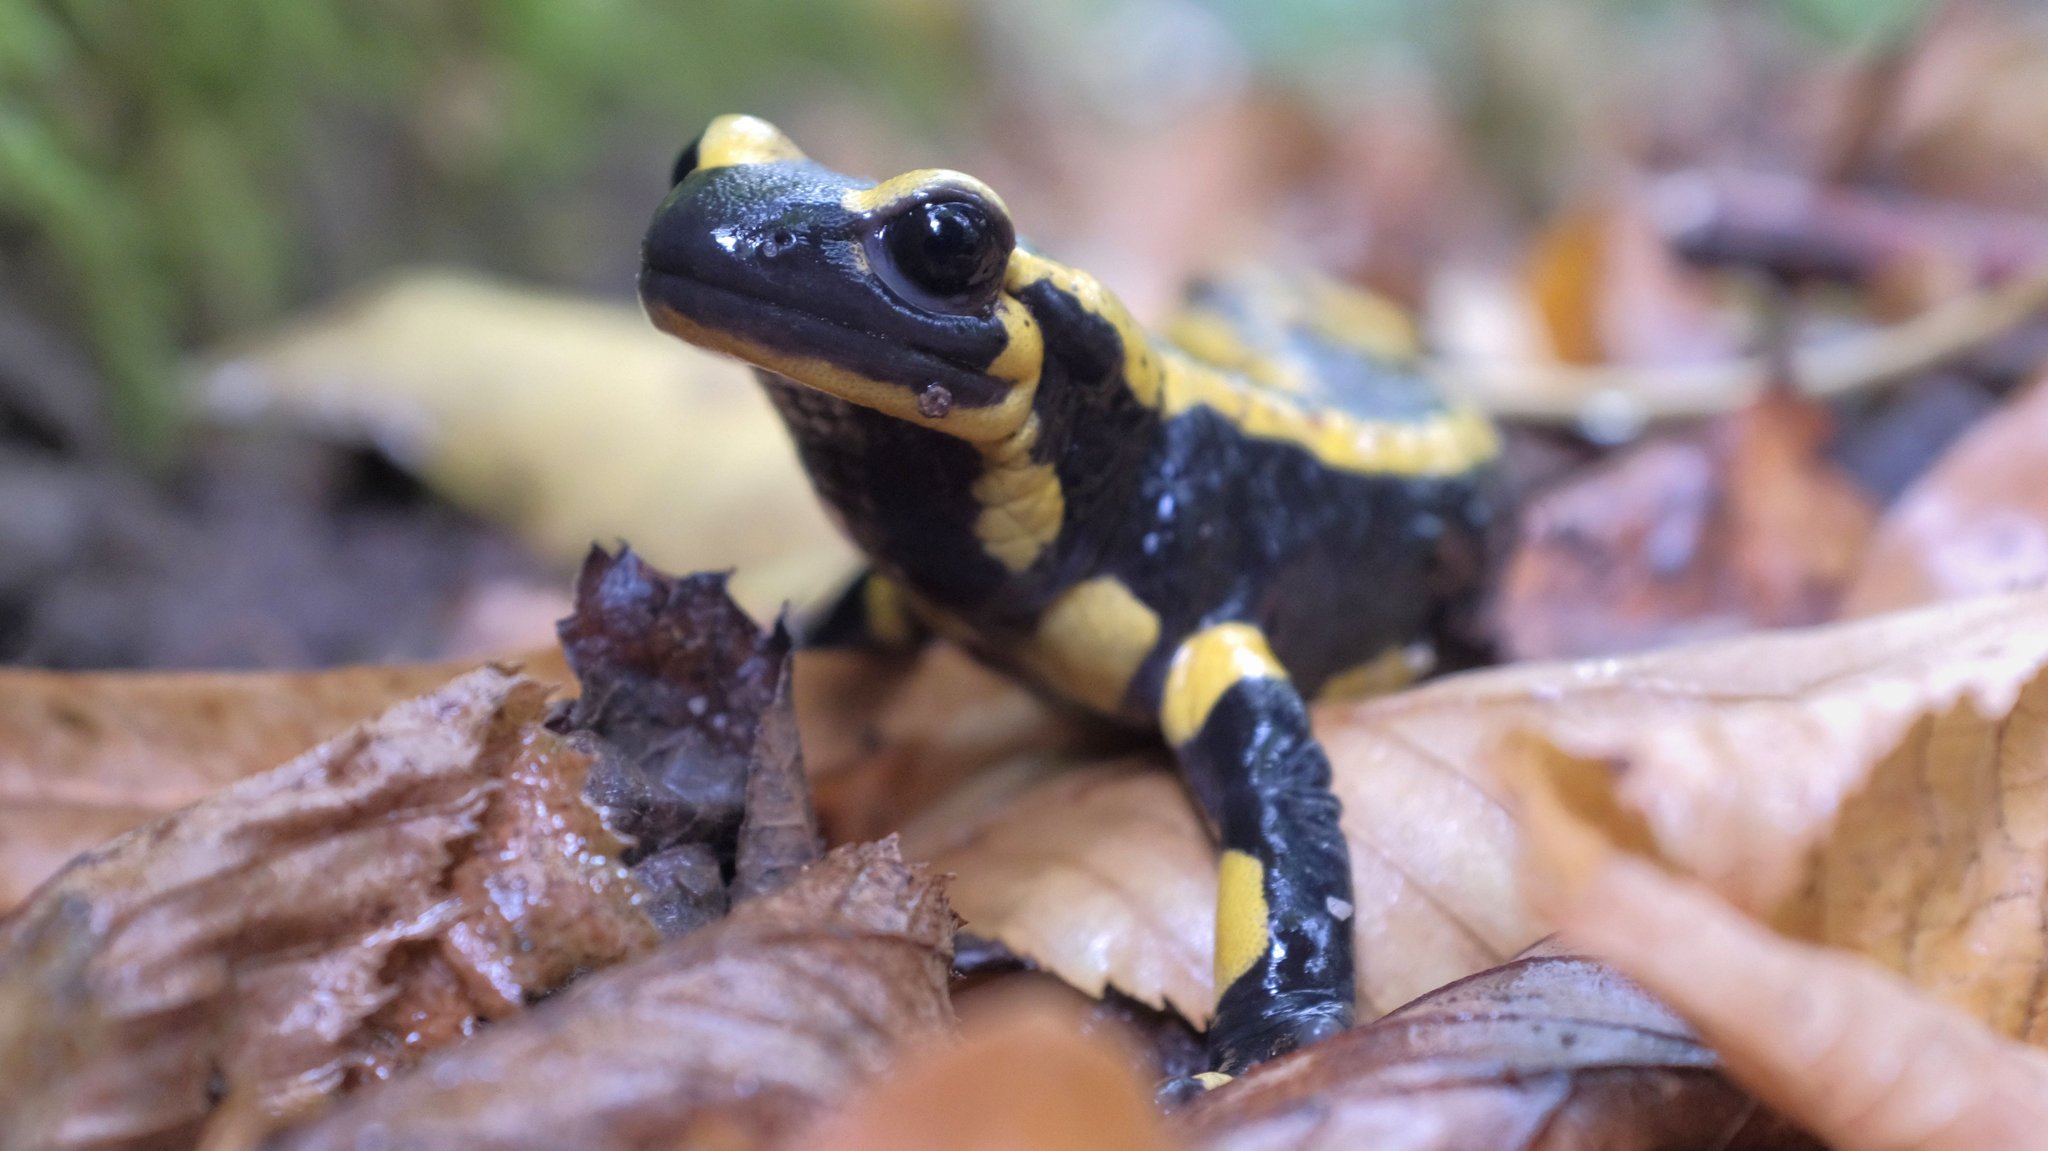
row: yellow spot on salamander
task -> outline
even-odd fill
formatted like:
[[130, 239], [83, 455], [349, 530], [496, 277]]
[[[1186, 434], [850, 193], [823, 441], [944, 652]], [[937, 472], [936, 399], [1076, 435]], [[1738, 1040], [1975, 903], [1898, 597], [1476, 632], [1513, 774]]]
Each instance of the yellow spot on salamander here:
[[1232, 1081], [1233, 1077], [1227, 1073], [1212, 1071], [1203, 1071], [1195, 1074], [1192, 1078], [1206, 1090], [1213, 1090]]
[[1042, 615], [1037, 630], [1021, 652], [1027, 669], [1048, 686], [1085, 705], [1108, 714], [1118, 714], [1132, 677], [1159, 640], [1160, 624], [1157, 614], [1114, 577], [1100, 577], [1079, 583], [1061, 595]]
[[712, 121], [698, 142], [698, 168], [712, 168], [761, 163], [802, 161], [807, 158], [788, 137], [767, 121], [748, 115], [721, 115]]
[[1259, 860], [1242, 851], [1226, 850], [1220, 858], [1214, 961], [1215, 989], [1218, 996], [1253, 967], [1269, 947], [1269, 909], [1263, 888], [1264, 870]]
[[1060, 532], [1064, 517], [1064, 493], [1053, 465], [1032, 459], [1041, 425], [1035, 412], [1015, 435], [984, 449], [984, 470], [970, 490], [982, 509], [976, 521], [976, 533], [986, 550], [1012, 571], [1023, 571], [1033, 564]]
[[1022, 250], [1013, 253], [1007, 269], [1005, 291], [1014, 294], [1042, 280], [1075, 300], [1081, 307], [1111, 325], [1122, 343], [1124, 354], [1123, 376], [1125, 385], [1144, 406], [1157, 408], [1161, 393], [1162, 362], [1150, 339], [1117, 297], [1091, 275]]
[[1174, 747], [1184, 746], [1198, 735], [1216, 704], [1234, 683], [1251, 679], [1287, 680], [1286, 672], [1273, 654], [1261, 630], [1246, 623], [1225, 623], [1209, 626], [1181, 643], [1169, 664], [1160, 707], [1160, 723], [1166, 739]]
[[1430, 670], [1434, 663], [1434, 653], [1426, 643], [1385, 650], [1374, 658], [1346, 669], [1325, 680], [1315, 697], [1319, 701], [1354, 700], [1396, 691], [1408, 686]]
[[[1498, 431], [1477, 407], [1457, 404], [1432, 417], [1413, 421], [1364, 419], [1288, 393], [1302, 381], [1261, 380], [1203, 362], [1175, 348], [1153, 341], [1117, 298], [1092, 276], [1022, 249], [1011, 257], [1005, 288], [1011, 294], [1037, 282], [1047, 282], [1112, 327], [1124, 346], [1123, 382], [1140, 403], [1172, 418], [1200, 406], [1213, 410], [1251, 437], [1297, 445], [1331, 468], [1357, 473], [1426, 477], [1462, 475], [1499, 455]], [[1378, 332], [1349, 331], [1350, 341], [1365, 346], [1403, 344], [1403, 333], [1385, 330], [1390, 322], [1379, 314], [1384, 302], [1362, 305], [1351, 305], [1373, 311]], [[1218, 344], [1207, 352], [1226, 361], [1247, 351]]]
[[870, 573], [863, 583], [861, 597], [869, 637], [887, 647], [908, 647], [916, 637], [916, 630], [900, 585], [877, 573]]
[[1171, 418], [1199, 406], [1214, 410], [1250, 437], [1296, 444], [1330, 467], [1358, 473], [1415, 476], [1455, 476], [1465, 473], [1499, 454], [1499, 437], [1492, 423], [1475, 407], [1457, 404], [1430, 418], [1413, 421], [1360, 419], [1330, 408], [1307, 406], [1283, 393], [1208, 367], [1176, 353], [1163, 356], [1162, 413]]

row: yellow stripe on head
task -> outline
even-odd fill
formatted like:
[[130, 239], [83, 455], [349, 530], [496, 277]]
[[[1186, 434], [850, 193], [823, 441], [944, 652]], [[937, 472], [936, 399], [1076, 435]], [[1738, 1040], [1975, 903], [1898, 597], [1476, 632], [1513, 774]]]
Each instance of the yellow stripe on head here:
[[698, 169], [765, 163], [803, 161], [807, 158], [787, 136], [767, 121], [749, 115], [729, 114], [715, 117], [698, 141]]
[[955, 170], [934, 168], [913, 170], [885, 180], [869, 188], [850, 191], [842, 197], [842, 207], [858, 216], [882, 211], [899, 202], [909, 200], [921, 193], [942, 188], [959, 189], [985, 201], [992, 208], [1008, 217], [1007, 206], [993, 188], [975, 177]]
[[1220, 858], [1218, 872], [1219, 883], [1214, 954], [1215, 993], [1218, 997], [1257, 963], [1270, 945], [1270, 912], [1263, 888], [1264, 870], [1259, 860], [1240, 850], [1226, 850]]
[[1195, 739], [1219, 700], [1236, 682], [1254, 679], [1287, 680], [1287, 674], [1273, 653], [1263, 633], [1253, 625], [1233, 622], [1213, 625], [1182, 642], [1169, 663], [1160, 709], [1161, 728], [1170, 745], [1180, 747]]

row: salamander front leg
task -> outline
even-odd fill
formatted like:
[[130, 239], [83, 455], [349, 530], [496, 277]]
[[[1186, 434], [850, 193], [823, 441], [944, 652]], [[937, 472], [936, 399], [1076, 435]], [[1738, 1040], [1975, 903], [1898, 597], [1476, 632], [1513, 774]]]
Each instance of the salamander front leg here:
[[913, 652], [930, 637], [920, 622], [912, 613], [900, 585], [870, 568], [861, 572], [824, 612], [805, 626], [803, 639], [806, 648], [862, 648], [886, 652]]
[[1160, 708], [1162, 726], [1192, 790], [1217, 823], [1221, 839], [1215, 961], [1218, 1000], [1208, 1039], [1212, 1067], [1232, 1074], [1348, 1027], [1353, 1017], [1354, 981], [1350, 869], [1327, 758], [1310, 731], [1306, 707], [1258, 628], [1237, 622], [1209, 626], [1181, 644], [1170, 662]]

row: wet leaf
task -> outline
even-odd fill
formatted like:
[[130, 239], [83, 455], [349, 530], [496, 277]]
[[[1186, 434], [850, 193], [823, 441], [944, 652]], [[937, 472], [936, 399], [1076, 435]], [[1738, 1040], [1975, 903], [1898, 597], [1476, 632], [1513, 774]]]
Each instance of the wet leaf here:
[[1412, 1151], [1485, 1147], [1493, 1151], [1571, 1151], [1588, 1147], [1718, 1151], [1817, 1147], [1765, 1112], [1719, 1074], [1717, 1057], [1669, 1009], [1598, 961], [1541, 947], [1536, 952], [1432, 993], [1371, 1024], [1267, 1065], [1194, 1101], [1177, 1123], [1192, 1145], [1210, 1151], [1314, 1151], [1367, 1146]]
[[1952, 446], [1931, 471], [1913, 485], [1887, 513], [1843, 602], [1843, 615], [1865, 616], [1967, 595], [2018, 590], [2048, 584], [2048, 450], [2048, 380], [2043, 380], [1987, 417]]
[[1805, 625], [1831, 618], [1842, 590], [1857, 570], [1875, 517], [1869, 501], [1824, 455], [1829, 430], [1824, 410], [1814, 403], [1773, 394], [1722, 420], [1705, 435], [1674, 435], [1652, 440], [1540, 497], [1526, 510], [1522, 539], [1506, 573], [1500, 619], [1506, 645], [1519, 658], [1540, 659], [1612, 654], [1761, 628]]
[[938, 878], [903, 862], [892, 842], [841, 847], [781, 891], [742, 904], [720, 923], [667, 944], [640, 960], [585, 979], [544, 1006], [435, 1056], [417, 1072], [354, 1098], [338, 1111], [273, 1143], [277, 1151], [360, 1147], [372, 1139], [397, 1147], [519, 1148], [766, 1147], [816, 1118], [826, 1102], [842, 1097], [885, 1068], [900, 1046], [944, 1034], [953, 1022], [947, 995], [953, 921]]
[[0, 1004], [0, 1051], [30, 1053], [27, 1073], [0, 1082], [0, 1115], [34, 1107], [38, 1128], [7, 1133], [24, 1147], [116, 1146], [189, 1137], [223, 1090], [272, 1115], [302, 1110], [352, 1081], [411, 1065], [428, 1046], [464, 1035], [478, 1019], [502, 1016], [575, 973], [648, 948], [656, 939], [610, 835], [579, 797], [589, 762], [539, 725], [549, 687], [486, 667], [338, 736], [275, 770], [246, 779], [74, 861], [0, 927]]
[[1956, 1151], [2036, 1145], [2048, 1117], [2048, 1056], [2006, 1040], [1858, 955], [1788, 942], [1699, 886], [1616, 851], [1602, 834], [1546, 790], [1529, 792], [1534, 893], [1577, 941], [1604, 956], [1687, 1015], [1725, 1060], [1731, 1076], [1840, 1151]]
[[[720, 916], [732, 900], [770, 891], [817, 854], [816, 829], [798, 741], [791, 685], [791, 639], [781, 624], [765, 633], [727, 594], [724, 574], [703, 573], [677, 578], [658, 572], [627, 548], [615, 556], [594, 547], [578, 580], [575, 611], [559, 627], [564, 650], [584, 690], [555, 723], [595, 759], [587, 794], [630, 844], [627, 857], [650, 890], [650, 913], [665, 935], [681, 934]], [[738, 888], [728, 891], [725, 876], [734, 875]]]
[[432, 689], [475, 663], [351, 668], [328, 672], [263, 674], [153, 673], [72, 674], [0, 668], [0, 912], [12, 906], [73, 855], [157, 816], [198, 800], [232, 781], [270, 768], [394, 703]]
[[759, 717], [745, 786], [743, 819], [738, 832], [733, 890], [734, 902], [777, 891], [820, 855], [821, 844], [803, 759], [791, 693], [792, 665], [786, 658], [781, 666], [774, 695]]
[[737, 594], [751, 610], [772, 614], [786, 599], [805, 599], [852, 567], [853, 553], [829, 524], [788, 446], [786, 433], [745, 369], [653, 331], [636, 308], [560, 297], [447, 274], [413, 273], [347, 304], [294, 325], [210, 369], [204, 380], [205, 401], [216, 415], [282, 417], [377, 444], [456, 502], [514, 527], [541, 552], [573, 564], [594, 540], [625, 539], [671, 570], [738, 567]]

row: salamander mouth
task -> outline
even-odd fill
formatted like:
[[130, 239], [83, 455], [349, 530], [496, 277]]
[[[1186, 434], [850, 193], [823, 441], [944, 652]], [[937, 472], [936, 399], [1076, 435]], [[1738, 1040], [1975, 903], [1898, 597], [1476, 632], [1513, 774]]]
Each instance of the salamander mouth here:
[[984, 371], [899, 337], [882, 336], [790, 305], [710, 283], [695, 276], [644, 266], [638, 289], [647, 312], [657, 326], [688, 342], [741, 359], [811, 387], [852, 400], [850, 382], [900, 390], [909, 402], [935, 386], [945, 388], [951, 408], [976, 408], [1000, 405], [1010, 388]]

